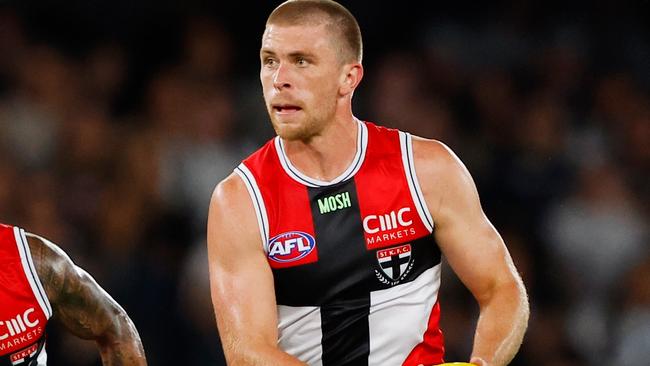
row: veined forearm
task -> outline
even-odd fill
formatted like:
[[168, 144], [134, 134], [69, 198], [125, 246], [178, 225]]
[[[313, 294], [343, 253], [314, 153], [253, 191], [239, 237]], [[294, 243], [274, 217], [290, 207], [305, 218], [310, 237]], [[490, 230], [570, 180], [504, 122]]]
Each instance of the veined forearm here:
[[507, 286], [494, 292], [493, 296], [482, 305], [475, 335], [472, 358], [480, 358], [486, 361], [489, 366], [505, 366], [513, 359], [520, 347], [528, 323], [529, 311], [528, 299], [522, 283], [518, 282]]

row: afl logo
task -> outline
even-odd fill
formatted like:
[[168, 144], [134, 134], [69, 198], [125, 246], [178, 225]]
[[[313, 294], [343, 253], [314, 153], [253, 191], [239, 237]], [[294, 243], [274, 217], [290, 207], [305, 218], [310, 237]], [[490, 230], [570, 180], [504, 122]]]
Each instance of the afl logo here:
[[293, 262], [301, 259], [307, 256], [315, 247], [315, 241], [314, 237], [307, 233], [300, 231], [292, 231], [280, 234], [270, 239], [268, 248], [269, 248], [268, 258], [276, 262], [283, 263]]

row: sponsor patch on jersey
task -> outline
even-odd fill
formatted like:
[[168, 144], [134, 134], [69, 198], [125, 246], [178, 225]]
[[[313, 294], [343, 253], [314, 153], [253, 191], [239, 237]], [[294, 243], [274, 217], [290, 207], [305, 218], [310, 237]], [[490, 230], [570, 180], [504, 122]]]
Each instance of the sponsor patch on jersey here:
[[324, 214], [336, 211], [342, 209], [352, 207], [352, 205], [349, 192], [344, 192], [337, 194], [318, 199], [317, 201], [319, 209], [320, 214]]
[[269, 240], [268, 249], [268, 258], [273, 261], [279, 263], [288, 263], [297, 262], [307, 257], [314, 250], [316, 245], [314, 237], [308, 233], [301, 231], [291, 231], [277, 235]]
[[391, 286], [395, 285], [404, 280], [413, 267], [413, 262], [411, 245], [409, 244], [408, 244], [385, 249], [377, 250], [376, 254], [379, 270], [375, 270], [375, 273], [380, 282]]
[[21, 364], [27, 360], [31, 359], [37, 352], [39, 348], [39, 344], [37, 343], [27, 348], [17, 352], [10, 355], [10, 360], [13, 365], [17, 365]]
[[376, 214], [366, 215], [362, 221], [366, 243], [368, 249], [375, 249], [403, 243], [414, 239], [417, 233], [414, 223], [412, 209], [409, 207], [402, 207], [400, 209], [381, 214]]

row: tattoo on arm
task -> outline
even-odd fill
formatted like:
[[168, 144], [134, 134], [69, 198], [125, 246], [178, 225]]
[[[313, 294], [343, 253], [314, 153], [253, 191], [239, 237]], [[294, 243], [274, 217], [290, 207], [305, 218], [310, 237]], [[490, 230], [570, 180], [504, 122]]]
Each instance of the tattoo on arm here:
[[99, 348], [102, 360], [104, 366], [140, 366], [147, 365], [141, 341], [136, 328], [124, 310], [107, 292], [103, 290], [87, 272], [74, 264], [62, 250], [47, 240], [34, 235], [28, 234], [30, 247], [38, 275], [45, 289], [55, 314], [55, 318], [63, 324], [68, 331], [81, 338], [96, 341]]

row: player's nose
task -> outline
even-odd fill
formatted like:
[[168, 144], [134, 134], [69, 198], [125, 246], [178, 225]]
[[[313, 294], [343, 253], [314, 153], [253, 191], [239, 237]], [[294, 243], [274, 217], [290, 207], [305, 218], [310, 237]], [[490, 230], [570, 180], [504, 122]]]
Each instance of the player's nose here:
[[275, 71], [273, 78], [273, 84], [275, 89], [280, 90], [291, 87], [290, 77], [288, 67], [284, 64], [280, 64]]

